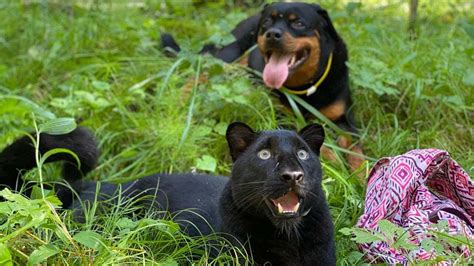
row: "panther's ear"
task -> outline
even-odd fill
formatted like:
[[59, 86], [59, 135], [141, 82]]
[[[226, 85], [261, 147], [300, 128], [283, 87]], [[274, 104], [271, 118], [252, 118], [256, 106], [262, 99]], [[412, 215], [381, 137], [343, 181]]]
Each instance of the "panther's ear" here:
[[317, 124], [311, 124], [304, 127], [301, 131], [300, 129], [299, 135], [305, 140], [312, 150], [312, 151], [318, 155], [320, 154], [320, 149], [324, 141], [325, 135], [324, 129], [321, 125]]
[[322, 8], [318, 5], [316, 4], [311, 5], [313, 6], [318, 14], [323, 18], [325, 22], [323, 26], [330, 35], [332, 37], [336, 40], [339, 40], [340, 38], [337, 32], [334, 27], [332, 22], [326, 10]]
[[227, 141], [229, 146], [231, 156], [234, 161], [245, 151], [252, 142], [256, 139], [257, 135], [249, 126], [243, 123], [239, 122], [234, 122], [228, 126], [226, 134]]

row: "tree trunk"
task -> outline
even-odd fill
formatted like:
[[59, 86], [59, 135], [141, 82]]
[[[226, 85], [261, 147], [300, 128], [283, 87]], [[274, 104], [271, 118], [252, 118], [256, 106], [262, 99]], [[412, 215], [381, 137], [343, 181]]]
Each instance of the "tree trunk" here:
[[410, 1], [409, 10], [409, 18], [408, 29], [409, 33], [413, 36], [415, 35], [415, 28], [417, 13], [418, 4], [418, 0], [408, 0]]

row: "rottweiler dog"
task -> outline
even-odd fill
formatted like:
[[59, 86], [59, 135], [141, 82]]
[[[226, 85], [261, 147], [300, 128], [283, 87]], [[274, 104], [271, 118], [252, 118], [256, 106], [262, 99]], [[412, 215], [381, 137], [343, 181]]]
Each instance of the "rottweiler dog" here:
[[[257, 49], [250, 50], [248, 58], [248, 66], [261, 72], [265, 85], [275, 91], [279, 96], [283, 103], [288, 104], [287, 97], [279, 90], [284, 87], [288, 93], [299, 95], [307, 102], [345, 131], [357, 136], [357, 131], [351, 109], [352, 101], [349, 87], [348, 68], [346, 64], [348, 57], [346, 45], [335, 29], [327, 12], [317, 4], [299, 3], [274, 3], [265, 6], [260, 14], [254, 15], [239, 23], [232, 33], [235, 37], [235, 41], [223, 47], [217, 47], [211, 44], [205, 45], [200, 53], [209, 53], [218, 58], [229, 63], [238, 59], [250, 49], [256, 45]], [[162, 44], [165, 49], [180, 52], [180, 47], [170, 34], [162, 34]], [[354, 152], [362, 154], [362, 150], [359, 145], [354, 146], [350, 138], [341, 137], [337, 143], [344, 148], [351, 148]], [[361, 156], [349, 156], [349, 163], [352, 168], [357, 168], [362, 162]], [[305, 108], [300, 108], [305, 116], [311, 115]]]

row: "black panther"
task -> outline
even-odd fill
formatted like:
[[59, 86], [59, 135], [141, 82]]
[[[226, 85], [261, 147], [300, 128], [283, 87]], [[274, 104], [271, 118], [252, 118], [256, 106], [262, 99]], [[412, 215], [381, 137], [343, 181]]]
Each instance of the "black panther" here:
[[[229, 125], [226, 136], [233, 163], [231, 177], [196, 174], [156, 174], [120, 185], [105, 183], [100, 184], [100, 199], [111, 198], [119, 192], [123, 198], [136, 198], [140, 195], [147, 196], [135, 203], [143, 206], [139, 209], [166, 209], [173, 213], [178, 213], [175, 218], [189, 235], [209, 234], [213, 232], [224, 232], [235, 244], [243, 244], [256, 264], [289, 265], [336, 265], [333, 224], [321, 185], [322, 173], [319, 157], [320, 149], [324, 139], [324, 130], [320, 125], [310, 124], [297, 133], [289, 130], [279, 130], [256, 132], [245, 124], [237, 122]], [[12, 168], [12, 161], [5, 157], [14, 154], [11, 147], [16, 147], [23, 151], [28, 143], [20, 139], [21, 145], [17, 141], [0, 153], [1, 180], [15, 180], [18, 173], [3, 171]], [[81, 201], [93, 201], [97, 183], [77, 180], [73, 180]], [[35, 155], [33, 153], [26, 152], [16, 158], [15, 166], [17, 170], [27, 169], [20, 164]], [[81, 209], [77, 201], [64, 207], [73, 209], [77, 219], [81, 221]], [[75, 152], [87, 152], [87, 148], [74, 147]], [[76, 134], [79, 146], [85, 144], [80, 139], [80, 134]], [[54, 141], [58, 136], [47, 136]], [[181, 212], [188, 209], [196, 212]]]

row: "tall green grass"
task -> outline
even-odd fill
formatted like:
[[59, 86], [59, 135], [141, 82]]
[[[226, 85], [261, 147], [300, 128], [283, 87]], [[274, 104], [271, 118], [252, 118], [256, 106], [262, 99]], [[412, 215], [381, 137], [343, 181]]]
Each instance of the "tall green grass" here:
[[[275, 128], [280, 125], [303, 127], [304, 122], [284, 107], [241, 66], [224, 64], [210, 57], [196, 55], [202, 44], [211, 41], [225, 43], [231, 40], [229, 32], [240, 20], [257, 11], [259, 6], [247, 8], [236, 7], [229, 1], [193, 6], [192, 2], [150, 1], [141, 2], [113, 1], [7, 1], [0, 4], [0, 147], [5, 146], [26, 131], [33, 130], [33, 112], [37, 122], [46, 121], [53, 113], [58, 117], [73, 117], [83, 125], [91, 127], [96, 134], [102, 151], [99, 166], [87, 177], [93, 180], [123, 182], [158, 172], [188, 172], [194, 169], [228, 175], [231, 167], [225, 136], [226, 125], [234, 121], [243, 121], [258, 129]], [[355, 113], [366, 155], [371, 158], [391, 156], [416, 148], [434, 147], [448, 150], [472, 177], [474, 173], [473, 125], [474, 105], [473, 31], [474, 19], [471, 4], [466, 1], [421, 1], [415, 38], [407, 33], [407, 4], [402, 1], [365, 1], [361, 4], [327, 0], [319, 3], [329, 11], [337, 29], [348, 45], [350, 56], [349, 66]], [[127, 218], [133, 206], [124, 204], [104, 214], [91, 215], [85, 226], [72, 223], [69, 214], [60, 212], [43, 201], [38, 201], [36, 206], [46, 214], [45, 222], [3, 242], [0, 248], [7, 247], [17, 264], [24, 264], [36, 250], [50, 251], [49, 263], [112, 264], [131, 263], [170, 264], [188, 261], [203, 263], [206, 259], [205, 239], [190, 239], [178, 231], [175, 223], [150, 217], [141, 220]], [[349, 171], [344, 158], [344, 152], [338, 151], [338, 160], [334, 162], [322, 161], [325, 173], [324, 186], [335, 222], [338, 262], [345, 265], [360, 262], [355, 243], [337, 230], [354, 225], [363, 208], [364, 186], [356, 175]], [[164, 31], [173, 33], [182, 45], [184, 51], [175, 58], [166, 58], [159, 49], [159, 34]], [[45, 166], [42, 174], [47, 181], [60, 175], [55, 166]], [[0, 230], [0, 239], [11, 235], [17, 228], [11, 223]], [[229, 262], [241, 251], [229, 250], [216, 259]], [[329, 127], [327, 146], [334, 146], [336, 135]], [[207, 76], [206, 83], [196, 78], [200, 73]], [[374, 160], [369, 160], [362, 172], [366, 171]], [[38, 173], [30, 173], [33, 180]]]

